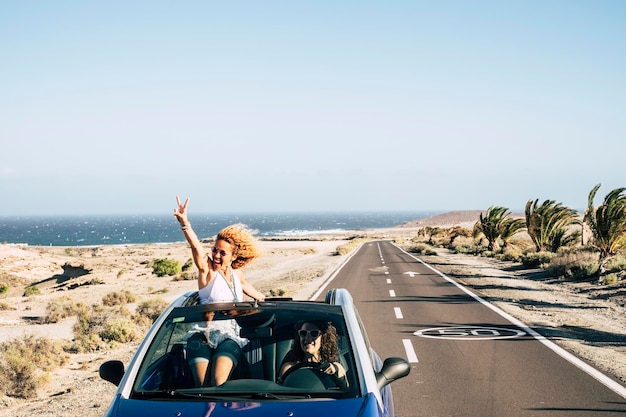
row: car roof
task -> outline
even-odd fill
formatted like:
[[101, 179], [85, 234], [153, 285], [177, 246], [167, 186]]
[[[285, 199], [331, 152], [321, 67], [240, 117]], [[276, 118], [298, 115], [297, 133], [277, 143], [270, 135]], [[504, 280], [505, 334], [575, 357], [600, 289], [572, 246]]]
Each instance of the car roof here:
[[263, 327], [275, 322], [277, 317], [298, 317], [298, 321], [313, 320], [344, 321], [342, 307], [338, 305], [333, 305], [322, 302], [312, 301], [297, 301], [285, 299], [273, 300], [271, 299], [260, 303], [256, 302], [227, 302], [203, 304], [194, 303], [195, 296], [193, 294], [182, 306], [174, 307], [167, 316], [167, 321], [186, 322], [202, 321], [207, 312], [213, 312], [215, 320], [235, 318], [239, 322], [248, 326]]

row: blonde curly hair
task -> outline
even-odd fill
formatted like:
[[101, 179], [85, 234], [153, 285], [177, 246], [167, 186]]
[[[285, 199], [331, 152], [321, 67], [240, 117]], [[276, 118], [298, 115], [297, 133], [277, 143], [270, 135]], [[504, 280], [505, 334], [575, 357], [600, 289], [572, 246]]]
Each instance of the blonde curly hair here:
[[226, 241], [234, 247], [233, 254], [237, 257], [232, 263], [232, 269], [240, 269], [256, 258], [262, 255], [261, 254], [256, 245], [256, 241], [251, 230], [245, 224], [234, 224], [223, 229], [217, 234], [216, 239]]

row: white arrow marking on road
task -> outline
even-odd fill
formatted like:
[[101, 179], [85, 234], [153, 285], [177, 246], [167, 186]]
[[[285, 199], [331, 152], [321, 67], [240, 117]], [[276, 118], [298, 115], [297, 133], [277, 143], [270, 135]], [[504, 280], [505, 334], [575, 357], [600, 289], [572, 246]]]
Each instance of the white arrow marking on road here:
[[410, 277], [414, 277], [414, 276], [419, 274], [419, 273], [412, 271], [407, 271], [409, 272], [405, 272], [404, 274], [408, 274]]

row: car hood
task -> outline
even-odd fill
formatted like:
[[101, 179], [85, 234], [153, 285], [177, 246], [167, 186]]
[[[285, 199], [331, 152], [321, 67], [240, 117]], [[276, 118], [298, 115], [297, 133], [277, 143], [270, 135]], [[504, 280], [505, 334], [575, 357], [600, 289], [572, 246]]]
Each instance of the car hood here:
[[134, 416], [169, 417], [210, 417], [237, 416], [241, 417], [258, 416], [277, 416], [314, 417], [339, 415], [343, 417], [359, 417], [382, 416], [386, 415], [378, 406], [374, 396], [370, 395], [363, 398], [339, 399], [316, 399], [281, 401], [243, 402], [213, 402], [189, 401], [116, 399], [105, 416], [128, 417]]

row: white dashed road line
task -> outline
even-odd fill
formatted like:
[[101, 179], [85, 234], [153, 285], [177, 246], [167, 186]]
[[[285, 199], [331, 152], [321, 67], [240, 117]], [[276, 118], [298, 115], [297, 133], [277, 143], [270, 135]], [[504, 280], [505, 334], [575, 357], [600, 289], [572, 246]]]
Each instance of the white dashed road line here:
[[412, 344], [410, 340], [408, 339], [404, 339], [402, 340], [406, 353], [407, 359], [409, 363], [418, 363], [418, 359]]

